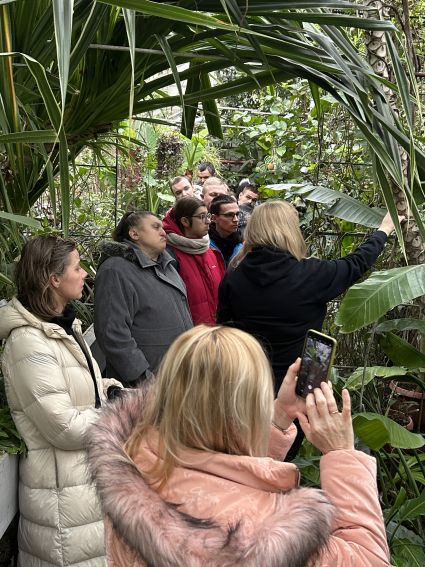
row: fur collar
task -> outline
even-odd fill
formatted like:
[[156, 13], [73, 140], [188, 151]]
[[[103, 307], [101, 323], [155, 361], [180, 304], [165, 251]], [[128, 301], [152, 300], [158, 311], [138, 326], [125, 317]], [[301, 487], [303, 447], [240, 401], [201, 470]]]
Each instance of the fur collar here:
[[89, 466], [100, 496], [103, 511], [115, 531], [140, 558], [140, 565], [163, 567], [226, 567], [242, 564], [246, 567], [265, 565], [269, 567], [305, 567], [312, 564], [325, 546], [330, 533], [334, 509], [322, 491], [314, 489], [300, 488], [278, 496], [278, 504], [261, 523], [255, 533], [248, 536], [244, 528], [243, 517], [237, 525], [223, 527], [207, 520], [200, 520], [182, 513], [174, 506], [162, 500], [160, 496], [148, 486], [133, 462], [123, 450], [123, 445], [136, 425], [145, 404], [146, 392], [137, 390], [129, 393], [104, 409], [98, 422], [91, 429], [89, 436]]
[[173, 260], [167, 251], [162, 252], [159, 257], [157, 263], [144, 254], [136, 244], [128, 240], [122, 242], [108, 241], [104, 241], [98, 246], [101, 254], [98, 267], [107, 259], [111, 257], [121, 257], [143, 268], [160, 265], [165, 269], [166, 265]]

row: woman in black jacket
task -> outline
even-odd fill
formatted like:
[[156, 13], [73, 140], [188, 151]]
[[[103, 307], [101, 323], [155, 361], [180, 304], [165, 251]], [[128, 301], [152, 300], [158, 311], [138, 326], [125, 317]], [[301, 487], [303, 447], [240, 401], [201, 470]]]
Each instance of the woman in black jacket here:
[[288, 368], [301, 353], [307, 329], [321, 330], [326, 313], [327, 303], [343, 293], [361, 277], [373, 264], [383, 249], [388, 236], [395, 229], [389, 213], [385, 216], [378, 230], [354, 252], [339, 260], [322, 260], [315, 258], [306, 258], [306, 246], [299, 226], [298, 213], [289, 202], [270, 200], [254, 209], [246, 229], [243, 257], [236, 269], [227, 273], [220, 286], [217, 322], [229, 324], [252, 334], [261, 341], [269, 355], [274, 374], [274, 385], [276, 394]]

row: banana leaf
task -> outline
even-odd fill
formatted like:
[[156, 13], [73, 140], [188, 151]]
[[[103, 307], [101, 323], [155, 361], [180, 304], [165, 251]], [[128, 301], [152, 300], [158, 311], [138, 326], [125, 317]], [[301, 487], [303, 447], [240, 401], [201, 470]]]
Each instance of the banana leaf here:
[[415, 319], [406, 318], [404, 319], [393, 319], [384, 321], [375, 327], [375, 332], [377, 333], [393, 331], [417, 330], [425, 334], [425, 320]]
[[404, 366], [409, 369], [420, 368], [425, 368], [425, 354], [419, 351], [405, 340], [391, 332], [386, 332], [381, 335], [379, 339], [379, 344], [385, 353], [395, 364]]
[[300, 195], [303, 199], [328, 206], [326, 213], [341, 219], [368, 227], [375, 228], [379, 226], [385, 214], [385, 210], [381, 209], [371, 208], [350, 196], [335, 190], [322, 186], [304, 185], [300, 187], [288, 184], [270, 184], [265, 187], [271, 189], [278, 191], [283, 190], [289, 190], [291, 194]]
[[378, 414], [365, 412], [353, 415], [353, 425], [355, 433], [370, 449], [377, 451], [387, 444], [395, 448], [408, 449], [413, 449], [421, 447], [425, 444], [425, 439], [422, 435], [411, 432], [389, 418]]
[[364, 367], [357, 368], [347, 379], [344, 387], [352, 391], [353, 391], [370, 382], [375, 378], [390, 378], [396, 376], [403, 376], [407, 374], [407, 369], [399, 366], [386, 367], [382, 366]]
[[418, 265], [391, 269], [383, 271], [375, 272], [366, 280], [351, 287], [347, 292], [340, 306], [336, 319], [336, 324], [341, 327], [340, 332], [345, 333], [352, 332], [376, 321], [389, 310], [398, 305], [421, 296], [425, 294], [425, 265]]

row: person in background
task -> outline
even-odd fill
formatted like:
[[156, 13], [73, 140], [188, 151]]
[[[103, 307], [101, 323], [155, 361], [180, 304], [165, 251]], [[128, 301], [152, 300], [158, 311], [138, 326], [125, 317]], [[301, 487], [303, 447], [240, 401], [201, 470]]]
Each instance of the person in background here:
[[209, 161], [204, 161], [199, 164], [198, 169], [198, 177], [199, 183], [201, 186], [204, 184], [205, 180], [216, 175], [216, 170], [212, 163], [208, 162]]
[[113, 242], [104, 243], [101, 247], [101, 256], [95, 282], [94, 325], [97, 341], [106, 358], [106, 374], [120, 379], [126, 386], [135, 387], [155, 373], [165, 352], [176, 337], [192, 326], [185, 285], [173, 266], [173, 260], [166, 250], [166, 234], [160, 221], [152, 212], [136, 210], [125, 214], [113, 232]]
[[229, 194], [229, 188], [223, 180], [216, 177], [210, 177], [203, 184], [201, 197], [206, 207], [209, 209], [211, 202], [214, 198], [220, 195], [225, 195]]
[[215, 324], [215, 320], [218, 298], [218, 288], [225, 271], [224, 263], [220, 252], [211, 248], [208, 235], [210, 216], [205, 206], [197, 199], [193, 197], [186, 197], [177, 201], [170, 213], [163, 221], [164, 228], [167, 234], [167, 240], [178, 261], [178, 271], [186, 286], [189, 306], [194, 324], [204, 323]]
[[176, 201], [182, 198], [187, 197], [194, 197], [194, 188], [190, 180], [185, 176], [178, 176], [173, 178], [170, 183], [170, 187], [172, 192], [175, 197]]
[[224, 259], [226, 267], [232, 258], [239, 252], [242, 247], [242, 234], [238, 227], [239, 215], [239, 206], [236, 201], [236, 198], [230, 195], [219, 195], [212, 200], [210, 207], [211, 219], [212, 223], [209, 229], [209, 234], [212, 247], [220, 251]]
[[[237, 329], [200, 325], [185, 333], [174, 342], [163, 361], [156, 381], [149, 392], [135, 391], [104, 411], [101, 421], [91, 429], [89, 463], [100, 497], [105, 518], [108, 562], [112, 566], [179, 565], [187, 567], [210, 566], [339, 566], [386, 567], [390, 565], [385, 529], [377, 491], [375, 458], [355, 449], [348, 391], [344, 390], [342, 412], [338, 410], [331, 388], [325, 383], [304, 401], [296, 396], [295, 387], [299, 361], [290, 367], [277, 399], [273, 400], [273, 383], [269, 363], [258, 342], [251, 336]], [[294, 464], [282, 461], [295, 436], [294, 416], [299, 418], [308, 438], [323, 453], [320, 462], [321, 489], [299, 487], [299, 471]]]
[[[217, 322], [231, 324], [256, 336], [268, 350], [273, 370], [276, 395], [289, 365], [301, 354], [305, 337], [308, 329], [321, 330], [327, 312], [327, 303], [343, 293], [370, 269], [383, 249], [388, 236], [395, 228], [388, 213], [384, 218], [379, 228], [355, 251], [338, 260], [324, 260], [306, 257], [306, 246], [299, 225], [298, 212], [288, 201], [270, 200], [255, 208], [245, 230], [244, 248], [234, 262], [237, 268], [227, 273], [220, 286]], [[303, 437], [302, 432], [288, 454], [288, 458], [295, 456]]]
[[0, 338], [6, 341], [2, 358], [2, 366], [8, 403], [14, 422], [27, 447], [27, 454], [20, 456], [19, 479], [19, 503], [20, 515], [18, 533], [18, 567], [62, 567], [69, 566], [106, 567], [104, 547], [104, 527], [95, 488], [88, 479], [86, 459], [87, 430], [99, 417], [99, 410], [106, 400], [106, 392], [123, 387], [116, 380], [103, 380], [98, 367], [81, 333], [81, 326], [69, 301], [81, 299], [87, 272], [81, 267], [79, 254], [74, 241], [56, 236], [38, 236], [25, 243], [15, 271], [17, 295], [5, 306], [0, 309]]
[[250, 183], [249, 179], [242, 180], [238, 187], [237, 196], [238, 194], [238, 203], [240, 211], [238, 227], [243, 237], [246, 226], [254, 208], [258, 204], [259, 194], [258, 189], [254, 185]]
[[237, 192], [237, 197], [239, 205], [251, 204], [253, 209], [257, 204], [259, 198], [259, 194], [258, 190], [248, 179], [244, 179], [246, 180], [242, 180], [238, 187]]

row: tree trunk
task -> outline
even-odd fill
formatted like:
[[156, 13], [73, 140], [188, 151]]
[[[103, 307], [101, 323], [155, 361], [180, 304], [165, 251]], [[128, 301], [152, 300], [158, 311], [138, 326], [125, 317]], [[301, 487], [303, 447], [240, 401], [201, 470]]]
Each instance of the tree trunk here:
[[[410, 208], [403, 189], [397, 186], [393, 182], [392, 187], [395, 203], [399, 214], [404, 215], [409, 218], [409, 222], [403, 225], [403, 231], [405, 242], [406, 253], [409, 264], [420, 264], [425, 263], [425, 247], [420, 235], [419, 229], [414, 221], [410, 219]], [[376, 74], [386, 79], [391, 79], [391, 69], [390, 67], [385, 33], [380, 31], [365, 31], [365, 42], [367, 50], [368, 61]], [[367, 4], [374, 7], [381, 18], [388, 18], [389, 14], [389, 10], [388, 5], [378, 0], [373, 0]], [[404, 149], [400, 148], [400, 155], [407, 186], [409, 182], [409, 157], [407, 153]], [[386, 89], [388, 103], [392, 106], [393, 111], [397, 113], [396, 98], [396, 94], [388, 89]], [[376, 12], [369, 15], [376, 17]]]
[[[411, 217], [410, 208], [403, 189], [395, 184], [391, 183], [395, 203], [399, 214], [409, 219], [402, 227], [408, 264], [417, 265], [425, 263], [425, 246], [416, 223]], [[365, 42], [368, 60], [376, 74], [386, 79], [391, 79], [391, 70], [386, 39], [383, 31], [365, 31]], [[377, 10], [369, 13], [370, 17], [379, 17], [388, 19], [391, 7], [379, 0], [373, 0], [366, 3]], [[411, 315], [421, 319], [425, 319], [425, 296], [417, 299], [412, 307]], [[409, 183], [409, 157], [406, 151], [400, 146], [399, 150], [402, 163], [406, 187]], [[398, 113], [396, 93], [384, 87], [388, 102], [394, 112]], [[417, 333], [414, 340], [419, 348], [422, 341]], [[410, 29], [410, 23], [402, 25], [404, 29]], [[404, 18], [408, 18], [409, 13], [404, 13]], [[410, 48], [408, 56], [414, 52]]]

